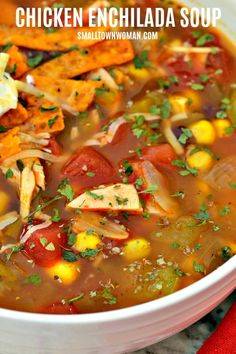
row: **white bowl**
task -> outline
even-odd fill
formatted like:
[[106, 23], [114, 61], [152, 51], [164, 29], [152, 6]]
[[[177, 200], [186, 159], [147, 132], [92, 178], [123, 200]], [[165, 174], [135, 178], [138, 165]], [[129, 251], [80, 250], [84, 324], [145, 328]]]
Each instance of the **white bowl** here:
[[[124, 309], [94, 314], [72, 315], [49, 315], [25, 313], [2, 309], [0, 311], [0, 354], [63, 354], [67, 353], [72, 354], [117, 354], [136, 350], [162, 340], [182, 330], [198, 320], [225, 299], [236, 288], [236, 255], [222, 266], [196, 283], [169, 296], [144, 304]], [[223, 14], [223, 21], [220, 25], [235, 41], [236, 27], [236, 11], [235, 0], [225, 0], [222, 7], [222, 0], [214, 0], [214, 5], [211, 0], [193, 1], [181, 1], [189, 6], [200, 4], [206, 7], [221, 7]]]

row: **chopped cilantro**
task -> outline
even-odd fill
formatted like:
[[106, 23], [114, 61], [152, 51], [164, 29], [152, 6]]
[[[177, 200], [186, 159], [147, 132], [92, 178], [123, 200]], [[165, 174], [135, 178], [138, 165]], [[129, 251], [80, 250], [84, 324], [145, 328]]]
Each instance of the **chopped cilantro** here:
[[125, 172], [126, 175], [129, 176], [133, 173], [133, 169], [132, 165], [127, 161], [129, 160], [124, 160], [123, 165]]
[[199, 91], [204, 90], [204, 86], [202, 84], [194, 83], [191, 85], [191, 87], [194, 91], [195, 90]]
[[56, 111], [60, 108], [58, 106], [54, 106], [46, 107], [41, 106], [40, 108], [40, 112], [55, 111]]
[[143, 193], [147, 194], [151, 194], [155, 191], [158, 190], [158, 186], [155, 184], [146, 189], [140, 192], [140, 194]]
[[8, 168], [8, 169], [5, 174], [6, 179], [12, 178], [14, 175], [13, 171], [11, 170], [13, 169]]
[[24, 285], [32, 284], [33, 285], [37, 286], [41, 285], [41, 278], [40, 274], [34, 273], [36, 274], [33, 274], [24, 279], [23, 284]]
[[226, 216], [230, 213], [231, 209], [228, 205], [225, 205], [223, 209], [220, 210], [220, 214], [223, 218], [224, 217]]
[[68, 300], [64, 300], [63, 298], [62, 303], [64, 305], [69, 305], [77, 301], [78, 301], [84, 297], [84, 295], [82, 292], [81, 294]]
[[232, 249], [228, 246], [226, 246], [222, 248], [221, 251], [221, 258], [222, 258], [224, 262], [228, 261], [233, 255]]
[[193, 215], [194, 218], [200, 221], [199, 226], [202, 225], [203, 225], [211, 220], [210, 214], [209, 214], [208, 210], [207, 210], [205, 205], [202, 205], [199, 212]]
[[79, 254], [81, 258], [92, 258], [97, 256], [100, 251], [101, 250], [95, 249], [91, 249], [87, 248], [87, 249]]
[[64, 250], [62, 254], [63, 259], [68, 262], [73, 263], [71, 262], [76, 262], [78, 259], [78, 255], [71, 251], [65, 250]]
[[68, 183], [69, 180], [67, 179], [63, 179], [65, 180], [62, 180], [58, 187], [58, 189], [57, 189], [60, 195], [65, 197], [70, 201], [72, 201], [74, 197], [75, 193], [73, 189]]
[[162, 119], [167, 119], [169, 118], [171, 113], [171, 109], [172, 109], [170, 101], [168, 99], [164, 99], [164, 100], [160, 108], [160, 115]]
[[117, 301], [116, 297], [113, 296], [111, 287], [105, 287], [102, 292], [101, 295], [102, 298], [106, 300], [106, 302], [110, 305], [116, 304], [117, 302]]
[[19, 244], [21, 245], [13, 246], [10, 253], [6, 255], [6, 260], [9, 261], [11, 259], [12, 255], [19, 252], [24, 249], [24, 244]]
[[59, 222], [61, 219], [59, 212], [60, 211], [56, 208], [54, 208], [53, 211], [52, 221], [55, 222]]
[[88, 172], [85, 174], [89, 177], [94, 177], [97, 175], [93, 172]]
[[180, 139], [178, 139], [181, 144], [185, 145], [187, 142], [193, 135], [191, 130], [187, 128], [181, 128], [181, 134], [179, 138]]
[[185, 195], [186, 194], [182, 191], [177, 191], [177, 192], [171, 195], [171, 197], [177, 198], [184, 199]]
[[198, 39], [196, 43], [197, 46], [203, 46], [208, 43], [214, 41], [215, 37], [211, 34], [208, 33], [201, 35]]
[[148, 59], [149, 51], [145, 50], [144, 50], [139, 57], [137, 54], [134, 59], [134, 65], [136, 69], [151, 68], [152, 66], [149, 60]]
[[54, 124], [55, 124], [59, 117], [57, 114], [56, 116], [55, 116], [52, 118], [48, 120], [48, 124], [49, 128], [52, 128]]
[[104, 198], [104, 196], [103, 195], [99, 195], [95, 193], [90, 190], [86, 190], [86, 194], [90, 196], [95, 200], [103, 200]]
[[7, 132], [8, 130], [8, 128], [2, 125], [0, 125], [0, 133]]
[[205, 270], [203, 265], [199, 264], [194, 261], [193, 263], [193, 267], [196, 272], [205, 274]]
[[28, 58], [27, 62], [30, 67], [33, 68], [40, 64], [41, 63], [43, 59], [43, 55], [41, 54], [39, 54], [33, 57]]

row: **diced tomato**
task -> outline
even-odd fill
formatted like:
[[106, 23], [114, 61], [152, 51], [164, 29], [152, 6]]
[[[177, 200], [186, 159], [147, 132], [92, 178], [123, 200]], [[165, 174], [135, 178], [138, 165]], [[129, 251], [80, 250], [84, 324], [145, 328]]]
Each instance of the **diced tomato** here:
[[172, 147], [168, 144], [160, 144], [162, 145], [146, 147], [142, 150], [142, 154], [141, 159], [150, 161], [153, 165], [157, 168], [161, 166], [169, 169], [173, 169], [173, 167], [171, 164], [172, 161], [176, 159], [176, 155]]
[[84, 176], [89, 172], [95, 174], [96, 178], [100, 178], [102, 177], [106, 178], [112, 176], [114, 173], [114, 168], [107, 159], [93, 148], [91, 147], [84, 147], [76, 153], [74, 157], [68, 162], [67, 162], [62, 171], [63, 174], [69, 177], [73, 177]]
[[[37, 230], [31, 234], [30, 238], [25, 242], [24, 250], [27, 256], [35, 262], [35, 264], [39, 265], [43, 267], [49, 267], [55, 264], [61, 258], [62, 252], [62, 247], [65, 247], [67, 243], [67, 234], [63, 230], [63, 223], [54, 223], [46, 228], [41, 229]], [[27, 227], [23, 234], [27, 231]]]
[[52, 154], [56, 156], [60, 156], [62, 152], [62, 150], [60, 146], [56, 140], [52, 138], [49, 141], [49, 143], [47, 147], [47, 148], [51, 150]]
[[61, 303], [56, 303], [49, 306], [47, 307], [42, 310], [43, 313], [50, 314], [56, 314], [60, 315], [71, 314], [78, 314], [78, 312], [74, 305], [72, 303], [71, 305], [65, 304], [65, 305]]

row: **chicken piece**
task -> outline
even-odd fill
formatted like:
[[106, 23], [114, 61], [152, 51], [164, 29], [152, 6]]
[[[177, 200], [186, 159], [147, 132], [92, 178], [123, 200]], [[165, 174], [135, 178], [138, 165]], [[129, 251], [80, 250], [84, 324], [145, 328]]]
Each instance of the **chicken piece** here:
[[135, 188], [132, 184], [116, 184], [110, 186], [93, 190], [88, 190], [84, 193], [79, 196], [67, 205], [68, 208], [86, 210], [114, 211], [127, 211], [135, 213], [141, 213], [143, 209], [140, 203], [138, 194]]
[[20, 214], [22, 218], [23, 219], [27, 218], [30, 212], [30, 207], [36, 185], [34, 173], [29, 165], [28, 165], [24, 167], [24, 168], [21, 175], [20, 190]]
[[129, 233], [124, 226], [109, 219], [97, 213], [93, 212], [84, 212], [77, 215], [73, 218], [74, 222], [72, 226], [72, 231], [78, 234], [84, 231], [93, 230], [97, 234], [102, 237], [110, 238], [111, 239], [124, 240], [129, 237]]

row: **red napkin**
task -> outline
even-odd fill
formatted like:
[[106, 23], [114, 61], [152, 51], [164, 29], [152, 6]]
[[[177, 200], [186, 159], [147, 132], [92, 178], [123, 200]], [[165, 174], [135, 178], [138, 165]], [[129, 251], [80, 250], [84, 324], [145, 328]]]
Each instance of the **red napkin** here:
[[203, 345], [198, 351], [197, 354], [236, 354], [236, 302], [226, 315], [221, 323], [215, 331], [206, 341]]

